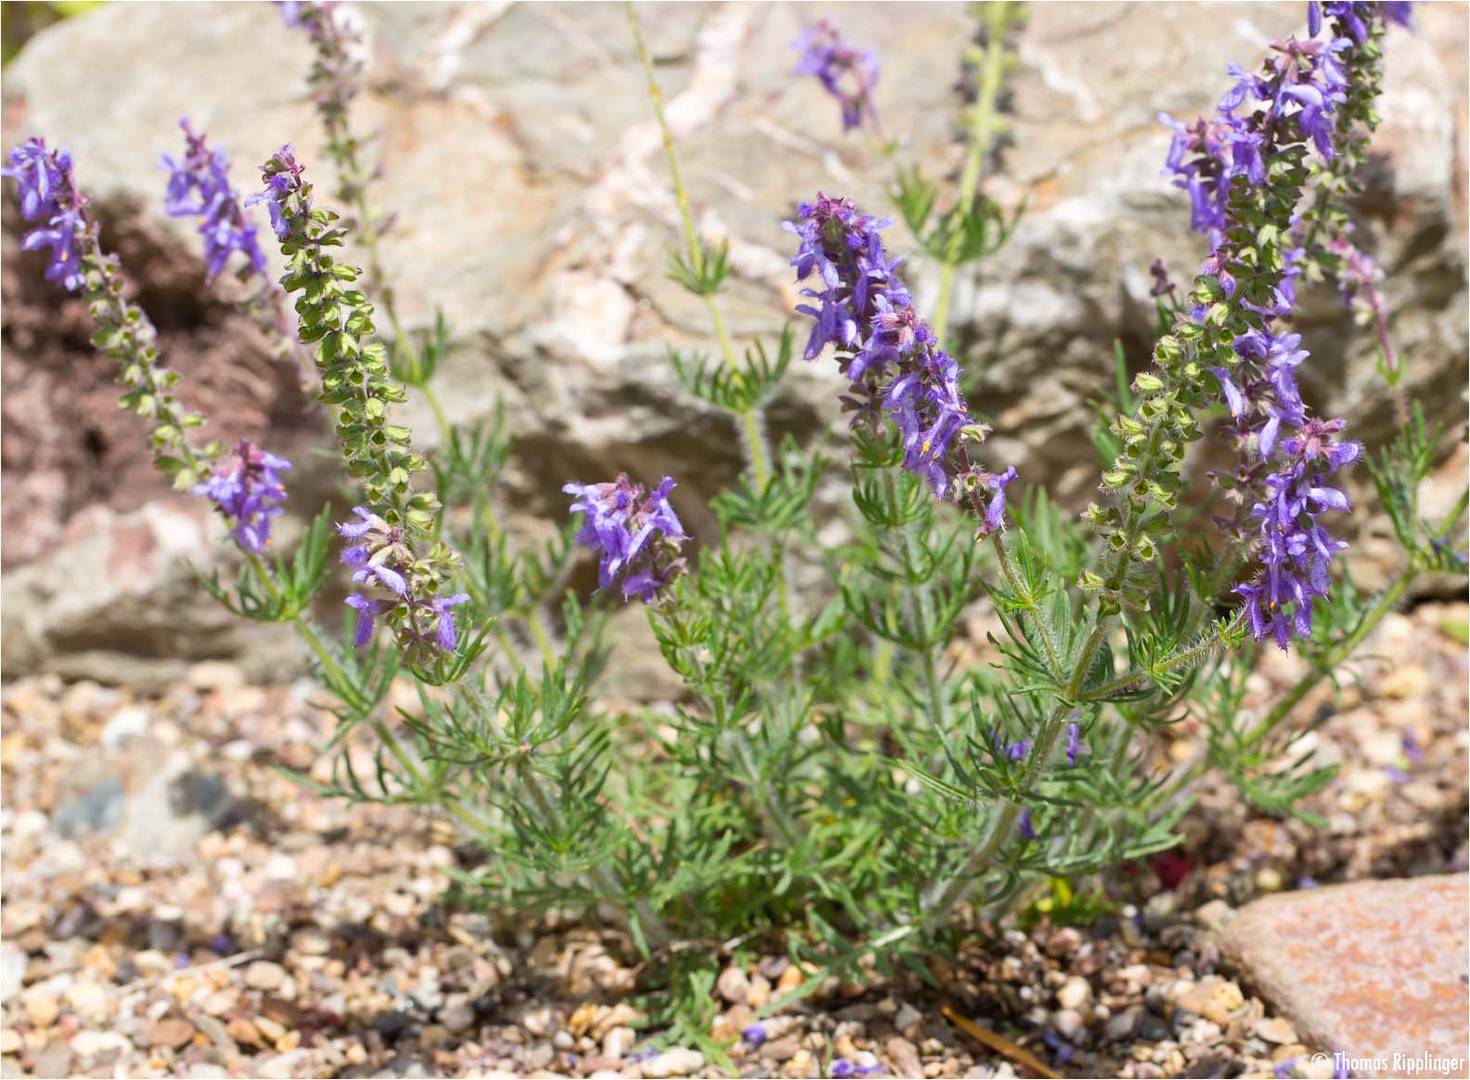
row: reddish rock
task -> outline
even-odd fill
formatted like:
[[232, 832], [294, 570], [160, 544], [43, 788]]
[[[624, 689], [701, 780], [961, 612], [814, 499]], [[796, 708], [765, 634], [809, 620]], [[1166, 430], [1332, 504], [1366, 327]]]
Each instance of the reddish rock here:
[[1466, 1076], [1470, 1027], [1467, 1023], [1467, 902], [1470, 898], [1470, 879], [1460, 874], [1387, 881], [1368, 881], [1271, 896], [1250, 903], [1225, 922], [1220, 932], [1223, 947], [1241, 966], [1243, 977], [1288, 1015], [1300, 1035], [1328, 1053], [1341, 1055], [1354, 1076]]

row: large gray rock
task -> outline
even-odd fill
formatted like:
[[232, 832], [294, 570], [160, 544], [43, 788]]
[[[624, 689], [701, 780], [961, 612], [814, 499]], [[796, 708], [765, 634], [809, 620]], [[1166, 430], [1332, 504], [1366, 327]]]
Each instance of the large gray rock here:
[[[356, 126], [376, 130], [384, 170], [377, 200], [399, 216], [384, 248], [408, 322], [423, 326], [441, 305], [462, 347], [441, 372], [440, 393], [453, 420], [483, 417], [501, 394], [522, 441], [511, 471], [518, 514], [542, 518], [563, 514], [562, 481], [630, 472], [679, 475], [688, 509], [734, 476], [740, 455], [731, 428], [682, 394], [664, 358], [666, 348], [710, 349], [704, 309], [665, 278], [667, 252], [678, 244], [676, 209], [621, 4], [365, 5], [374, 43], [370, 90], [360, 98]], [[1074, 504], [1095, 484], [1086, 401], [1111, 383], [1111, 341], [1122, 338], [1135, 365], [1146, 362], [1151, 322], [1147, 266], [1160, 255], [1186, 280], [1203, 250], [1187, 230], [1187, 206], [1159, 170], [1168, 139], [1154, 114], [1198, 115], [1223, 92], [1229, 59], [1251, 65], [1304, 18], [1300, 3], [1192, 5], [1037, 4], [1019, 38], [1011, 147], [985, 189], [1004, 205], [1029, 204], [1016, 235], [999, 257], [960, 277], [954, 315], [967, 364], [985, 373], [973, 403], [997, 418], [990, 452]], [[892, 167], [863, 138], [841, 134], [835, 107], [813, 80], [792, 78], [789, 43], [805, 21], [833, 16], [854, 41], [879, 44], [885, 61], [877, 102], [906, 159], [922, 161], [931, 175], [957, 172], [964, 149], [955, 136], [962, 51], [977, 27], [963, 4], [644, 4], [639, 8], [664, 88], [697, 220], [709, 235], [729, 235], [735, 279], [724, 300], [736, 336], [772, 338], [793, 315], [789, 236], [779, 228], [796, 202], [823, 188], [881, 210]], [[134, 207], [149, 231], [190, 244], [187, 226], [160, 217], [157, 154], [175, 147], [177, 117], [187, 114], [233, 156], [242, 186], [255, 163], [289, 140], [330, 191], [318, 126], [302, 88], [309, 49], [267, 5], [112, 4], [43, 32], [6, 71], [9, 130], [38, 131], [73, 148], [82, 182], [107, 205]], [[1465, 8], [1422, 5], [1416, 34], [1393, 30], [1377, 158], [1362, 202], [1363, 236], [1388, 270], [1395, 337], [1414, 372], [1410, 388], [1438, 417], [1462, 419], [1466, 381], [1464, 237]], [[1368, 340], [1329, 294], [1309, 298], [1303, 320], [1314, 354], [1308, 388], [1320, 406], [1374, 439], [1388, 430]], [[796, 365], [772, 418], [776, 428], [814, 436], [836, 418], [837, 372], [829, 362]], [[923, 307], [932, 306], [937, 274], [917, 257], [906, 268]], [[429, 414], [417, 403], [407, 413], [426, 446], [435, 441]]]

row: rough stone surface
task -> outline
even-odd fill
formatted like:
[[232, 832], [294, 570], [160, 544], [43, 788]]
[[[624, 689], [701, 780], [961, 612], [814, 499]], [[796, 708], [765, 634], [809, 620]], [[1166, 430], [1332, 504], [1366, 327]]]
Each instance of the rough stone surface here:
[[[703, 500], [734, 477], [739, 452], [726, 421], [702, 411], [676, 386], [665, 348], [709, 350], [703, 307], [665, 279], [666, 253], [678, 243], [676, 211], [621, 4], [366, 5], [374, 62], [355, 118], [384, 164], [376, 199], [398, 216], [384, 250], [408, 324], [423, 327], [441, 305], [460, 347], [439, 374], [439, 392], [453, 421], [485, 417], [500, 394], [521, 440], [507, 479], [520, 526], [565, 514], [558, 488], [569, 477], [678, 474], [680, 509], [695, 532], [711, 535]], [[1008, 248], [978, 274], [960, 274], [953, 321], [975, 384], [971, 402], [996, 420], [992, 454], [1073, 504], [1095, 485], [1087, 401], [1110, 383], [1111, 341], [1121, 338], [1134, 365], [1146, 362], [1151, 322], [1147, 267], [1159, 255], [1186, 278], [1202, 254], [1182, 197], [1159, 172], [1168, 137], [1154, 113], [1196, 116], [1222, 93], [1229, 59], [1253, 65], [1272, 39], [1301, 24], [1301, 3], [1187, 5], [1037, 5], [1019, 38], [1011, 146], [984, 189], [1003, 206], [1029, 208]], [[186, 113], [230, 153], [243, 186], [254, 164], [289, 140], [330, 191], [318, 125], [301, 86], [309, 49], [266, 5], [111, 4], [43, 31], [6, 70], [6, 129], [40, 131], [74, 150], [81, 179], [139, 254], [130, 264], [171, 356], [222, 434], [253, 434], [295, 454], [324, 431], [313, 413], [221, 301], [200, 299], [189, 225], [161, 217], [158, 153], [176, 148], [176, 118]], [[645, 4], [642, 11], [700, 228], [730, 238], [733, 281], [723, 300], [737, 339], [772, 338], [793, 314], [788, 235], [779, 228], [794, 202], [824, 188], [881, 210], [892, 169], [863, 138], [842, 136], [834, 107], [813, 80], [792, 78], [788, 42], [808, 15], [800, 5]], [[1465, 8], [1424, 6], [1416, 34], [1394, 31], [1376, 156], [1360, 207], [1363, 239], [1388, 269], [1395, 339], [1412, 366], [1411, 393], [1443, 419], [1464, 418]], [[94, 503], [129, 509], [168, 495], [148, 470], [135, 425], [112, 408], [109, 363], [88, 354], [82, 309], [36, 287], [5, 311], [5, 473], [7, 566], [76, 560], [64, 538], [67, 522]], [[854, 41], [880, 43], [885, 58], [877, 102], [905, 157], [938, 176], [957, 170], [964, 149], [954, 136], [962, 51], [976, 28], [963, 3], [830, 5]], [[1386, 434], [1368, 335], [1354, 331], [1337, 298], [1325, 291], [1306, 297], [1301, 319], [1313, 352], [1307, 394], [1371, 441]], [[18, 601], [35, 633], [10, 652], [12, 596], [6, 593], [7, 672], [62, 668], [103, 647], [55, 630], [50, 599], [27, 592]], [[773, 429], [815, 438], [837, 417], [834, 365], [796, 363], [771, 417]], [[212, 602], [155, 584], [142, 592], [193, 640], [218, 640]], [[159, 642], [119, 649], [127, 623], [93, 607], [113, 667], [170, 655]], [[907, 265], [922, 308], [933, 304], [937, 274], [919, 258]], [[12, 219], [5, 246], [6, 290], [37, 267], [16, 252]], [[296, 511], [314, 510], [334, 478], [297, 479]], [[405, 412], [426, 447], [435, 441], [429, 412], [416, 400]], [[228, 643], [246, 657], [260, 641]]]
[[[1281, 1009], [1303, 1037], [1354, 1060], [1353, 1075], [1387, 1076], [1408, 1075], [1466, 1076], [1470, 1032], [1467, 1028], [1467, 913], [1470, 883], [1464, 873], [1432, 877], [1352, 883], [1265, 897], [1246, 905], [1222, 928], [1221, 942], [1262, 994]], [[1408, 1057], [1431, 1055], [1455, 1064], [1412, 1074], [1394, 1063], [1396, 1054]]]

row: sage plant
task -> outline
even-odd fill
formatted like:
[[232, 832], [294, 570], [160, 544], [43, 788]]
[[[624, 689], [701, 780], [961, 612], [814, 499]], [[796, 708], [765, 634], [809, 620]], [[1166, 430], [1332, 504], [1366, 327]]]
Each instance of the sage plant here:
[[[562, 908], [608, 916], [644, 956], [656, 1024], [730, 1065], [710, 1030], [715, 973], [746, 941], [783, 949], [812, 974], [763, 1014], [840, 977], [860, 979], [919, 965], [980, 913], [1002, 918], [1059, 878], [1088, 890], [1125, 891], [1112, 867], [1174, 847], [1195, 781], [1218, 770], [1265, 814], [1291, 815], [1334, 774], [1294, 751], [1293, 707], [1343, 662], [1424, 572], [1463, 573], [1464, 494], [1445, 520], [1424, 522], [1417, 500], [1441, 439], [1405, 404], [1399, 438], [1374, 456], [1309, 407], [1297, 380], [1314, 344], [1293, 322], [1299, 292], [1330, 279], [1369, 313], [1389, 393], [1398, 394], [1405, 371], [1351, 199], [1375, 122], [1387, 22], [1407, 19], [1403, 4], [1309, 4], [1306, 37], [1278, 41], [1254, 73], [1235, 67], [1212, 115], [1173, 129], [1165, 170], [1185, 195], [1203, 259], [1192, 283], [1175, 285], [1160, 262], [1152, 270], [1161, 331], [1148, 368], [1119, 382], [1097, 433], [1101, 497], [1077, 520], [1052, 503], [1024, 462], [989, 457], [990, 424], [945, 327], [958, 268], [1000, 254], [1014, 224], [978, 193], [1001, 123], [1017, 6], [985, 5], [969, 63], [965, 162], [952, 209], [935, 215], [939, 186], [904, 168], [894, 198], [921, 249], [941, 267], [933, 313], [922, 310], [887, 222], [837, 193], [814, 192], [783, 213], [803, 324], [770, 343], [732, 335], [719, 297], [734, 273], [726, 242], [699, 235], [655, 71], [631, 3], [628, 19], [664, 150], [680, 241], [668, 277], [706, 308], [712, 349], [670, 353], [687, 394], [726, 417], [743, 465], [709, 504], [719, 543], [695, 542], [678, 461], [656, 474], [559, 478], [569, 511], [561, 534], [540, 546], [510, 535], [495, 512], [496, 486], [515, 445], [502, 409], [482, 425], [452, 424], [431, 385], [454, 340], [442, 317], [412, 340], [394, 310], [350, 110], [367, 62], [350, 13], [332, 4], [282, 4], [316, 47], [312, 82], [346, 217], [317, 199], [307, 167], [287, 145], [262, 166], [262, 190], [240, 201], [219, 152], [187, 126], [184, 158], [169, 161], [168, 211], [200, 217], [210, 278], [235, 261], [247, 281], [265, 277], [250, 206], [266, 210], [298, 321], [287, 336], [311, 354], [352, 498], [319, 514], [287, 557], [273, 544], [291, 465], [252, 442], [200, 446], [145, 315], [130, 301], [67, 155], [34, 138], [11, 151], [6, 169], [48, 278], [90, 300], [98, 348], [118, 360], [125, 404], [146, 419], [157, 462], [178, 488], [208, 498], [227, 521], [241, 565], [233, 584], [206, 577], [208, 590], [241, 617], [292, 625], [309, 653], [322, 704], [339, 719], [325, 791], [349, 800], [415, 804], [449, 817], [485, 858], [455, 875], [459, 899], [525, 913]], [[604, 618], [636, 600], [681, 691], [664, 709], [606, 708], [596, 694], [608, 655]], [[842, 374], [848, 450], [770, 437], [765, 417], [791, 364], [829, 356]], [[1348, 470], [1365, 464], [1405, 553], [1401, 571], [1378, 597], [1362, 596], [1344, 567]], [[838, 96], [846, 128], [871, 125], [878, 60], [823, 23], [804, 37], [802, 66]], [[1309, 671], [1258, 720], [1243, 707], [1247, 679], [1261, 647], [1301, 650]], [[1215, 544], [1188, 497], [1196, 442], [1224, 439], [1237, 463], [1219, 476]], [[1183, 716], [1207, 733], [1196, 757], [1160, 771], [1157, 740]], [[395, 414], [413, 389], [436, 415], [439, 444], [423, 453]], [[976, 664], [960, 630], [977, 603], [995, 616], [994, 663]], [[345, 745], [359, 726], [371, 732], [375, 775], [360, 776]], [[835, 523], [813, 504], [822, 485], [850, 491]], [[595, 561], [597, 588], [585, 597], [570, 586], [581, 560]], [[320, 598], [333, 567], [350, 588], [345, 608]], [[395, 679], [419, 686], [417, 706], [388, 708]], [[834, 1075], [868, 1071], [839, 1059]]]

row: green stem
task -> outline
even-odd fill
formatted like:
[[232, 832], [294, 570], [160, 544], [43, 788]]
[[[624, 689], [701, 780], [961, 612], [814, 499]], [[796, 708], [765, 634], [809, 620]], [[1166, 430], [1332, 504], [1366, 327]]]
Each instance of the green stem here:
[[[703, 277], [704, 253], [695, 227], [687, 191], [678, 162], [673, 135], [665, 115], [663, 94], [631, 0], [626, 1], [626, 11], [645, 77], [649, 95], [660, 131], [690, 266], [696, 277]], [[756, 485], [763, 490], [771, 474], [771, 456], [756, 408], [734, 413], [741, 427], [749, 465]], [[719, 304], [714, 294], [704, 293], [703, 298], [725, 365], [731, 373], [738, 371], [738, 359]]]
[[[933, 730], [942, 733], [948, 731], [948, 702], [940, 672], [936, 644], [929, 639], [933, 628], [931, 592], [927, 580], [916, 584], [906, 597], [916, 637], [924, 643], [922, 647], [913, 650], [920, 658], [930, 723]], [[911, 573], [918, 559], [911, 522], [904, 522], [895, 527], [901, 543], [905, 574]], [[896, 521], [899, 514], [899, 504], [894, 467], [885, 466], [882, 473], [885, 498], [890, 519]]]
[[1021, 580], [1011, 561], [1001, 531], [993, 534], [995, 551], [1003, 573], [1018, 602], [1023, 602], [1033, 621], [1047, 657], [1048, 667], [1053, 679], [1059, 682], [1064, 678], [1063, 666], [1058, 650], [1054, 635], [1029, 590]]
[[[999, 850], [1014, 833], [1022, 808], [1020, 802], [1008, 800], [992, 820], [986, 834], [957, 871], [946, 880], [937, 884], [922, 899], [923, 928], [927, 929], [941, 922], [970, 886], [974, 876]], [[1035, 747], [1020, 789], [1022, 797], [1030, 791], [1045, 761], [1050, 755], [1069, 707], [1064, 703], [1058, 703], [1044, 725]]]
[[525, 618], [528, 629], [542, 657], [543, 663], [548, 667], [554, 666], [556, 659], [556, 652], [548, 629], [546, 625], [539, 605], [533, 605], [526, 613]]
[[[1005, 64], [1004, 35], [1006, 17], [1003, 4], [994, 4], [986, 14], [989, 34], [980, 72], [976, 100], [969, 113], [970, 140], [959, 184], [957, 205], [964, 214], [972, 209], [982, 171], [983, 163], [995, 133], [995, 107], [1000, 91]], [[932, 326], [940, 347], [944, 347], [954, 279], [958, 265], [963, 233], [957, 227], [949, 240], [942, 266], [938, 298]]]
[[1243, 616], [1239, 609], [1227, 627], [1213, 631], [1187, 649], [1182, 649], [1155, 665], [1150, 670], [1134, 669], [1082, 694], [1082, 700], [1089, 701], [1104, 700], [1113, 694], [1141, 684], [1158, 674], [1201, 661], [1232, 632]]
[[[427, 791], [429, 786], [427, 778], [382, 721], [376, 717], [368, 717], [368, 723], [385, 748], [419, 791]], [[340, 682], [346, 681], [340, 665], [313, 625], [299, 615], [290, 620], [304, 642], [333, 680]], [[474, 832], [483, 833], [485, 829], [484, 823], [455, 798], [438, 800], [448, 813]], [[274, 595], [274, 587], [262, 571], [261, 578]], [[260, 570], [258, 559], [252, 555], [252, 559]]]
[[786, 847], [795, 847], [800, 837], [800, 830], [792, 821], [772, 792], [769, 784], [760, 772], [747, 733], [736, 724], [731, 732], [737, 753], [757, 795], [756, 802], [769, 829], [777, 835]]
[[426, 382], [418, 387], [430, 409], [432, 413], [444, 444], [448, 445], [453, 435], [453, 427], [448, 421], [438, 397], [429, 384]]
[[736, 413], [743, 432], [742, 442], [755, 485], [759, 491], [764, 491], [771, 474], [768, 448], [759, 409], [753, 408]]
[[974, 876], [1001, 848], [1014, 833], [1023, 807], [1021, 803], [1031, 792], [1051, 754], [1066, 717], [1077, 699], [1093, 658], [1106, 633], [1106, 618], [1099, 614], [1097, 623], [1082, 646], [1075, 669], [1060, 699], [1043, 725], [1015, 800], [1008, 800], [991, 822], [991, 826], [981, 841], [952, 876], [931, 889], [922, 902], [923, 925], [926, 929], [939, 923], [968, 889]]
[[[667, 946], [674, 940], [672, 933], [654, 912], [646, 899], [639, 897], [632, 902], [641, 928], [651, 943], [660, 948]], [[544, 825], [550, 827], [558, 822], [558, 813], [533, 770], [528, 767], [519, 770], [522, 785], [542, 819]], [[597, 891], [610, 903], [624, 902], [625, 892], [605, 863], [597, 862], [588, 867], [587, 874]], [[626, 913], [622, 911], [623, 919], [627, 921]]]

